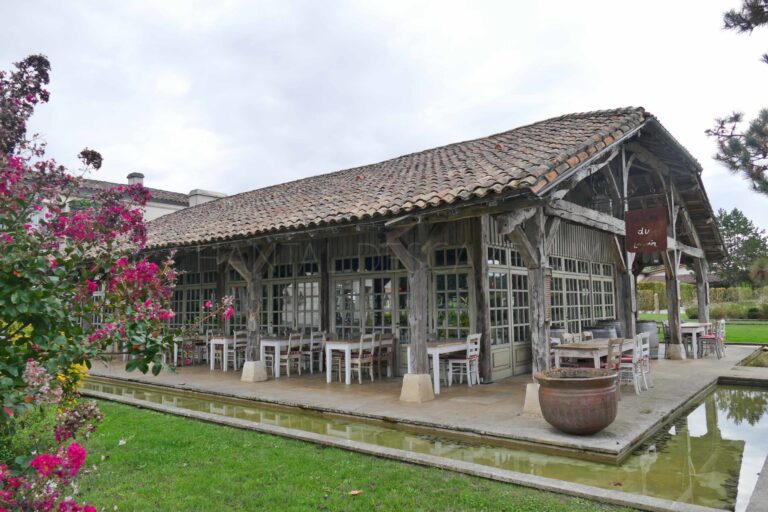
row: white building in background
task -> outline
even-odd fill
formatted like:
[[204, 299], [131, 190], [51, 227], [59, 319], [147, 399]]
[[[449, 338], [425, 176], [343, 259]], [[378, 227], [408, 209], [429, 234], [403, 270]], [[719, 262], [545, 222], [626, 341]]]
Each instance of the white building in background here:
[[[178, 210], [215, 200], [226, 196], [226, 194], [198, 189], [194, 189], [187, 194], [152, 188], [147, 187], [151, 196], [145, 208], [145, 220], [149, 221]], [[103, 190], [126, 184], [84, 178], [79, 199], [86, 199]], [[132, 185], [138, 183], [143, 184], [144, 174], [137, 172], [132, 172], [127, 177], [127, 185]]]

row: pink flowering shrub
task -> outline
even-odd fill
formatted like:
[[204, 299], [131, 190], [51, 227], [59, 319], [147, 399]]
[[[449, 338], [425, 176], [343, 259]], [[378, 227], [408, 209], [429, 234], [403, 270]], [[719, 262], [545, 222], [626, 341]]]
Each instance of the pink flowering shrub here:
[[[88, 199], [70, 202], [80, 188], [81, 180], [44, 155], [45, 145], [37, 136], [27, 137], [26, 125], [36, 106], [48, 101], [49, 62], [38, 54], [15, 64], [13, 72], [0, 72], [0, 341], [4, 349], [0, 351], [0, 397], [3, 403], [0, 413], [0, 425], [12, 421], [13, 416], [40, 404], [59, 402], [65, 394], [74, 392], [77, 379], [56, 379], [76, 363], [90, 367], [90, 361], [117, 347], [118, 352], [132, 354], [126, 369], [160, 372], [163, 352], [170, 348], [174, 335], [166, 326], [174, 315], [169, 306], [176, 277], [171, 256], [162, 261], [151, 261], [140, 254], [147, 241], [142, 212], [150, 192], [139, 184], [102, 191]], [[99, 153], [87, 148], [78, 155], [86, 172], [100, 169], [103, 160]]]
[[95, 506], [87, 505], [80, 505], [71, 497], [67, 495], [71, 488], [73, 480], [78, 474], [86, 459], [86, 451], [78, 442], [73, 442], [67, 446], [60, 446], [55, 454], [45, 453], [37, 455], [30, 461], [28, 469], [15, 475], [5, 464], [0, 465], [0, 512], [14, 510], [49, 511], [96, 512]]

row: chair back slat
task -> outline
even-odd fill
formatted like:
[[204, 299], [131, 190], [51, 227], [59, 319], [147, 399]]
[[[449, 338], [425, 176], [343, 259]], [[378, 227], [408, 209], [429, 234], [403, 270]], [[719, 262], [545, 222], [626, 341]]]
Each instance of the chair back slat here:
[[618, 371], [620, 365], [623, 352], [624, 339], [610, 339], [608, 347], [607, 368], [612, 369]]
[[470, 334], [467, 338], [467, 342], [468, 346], [467, 351], [467, 359], [471, 360], [479, 358], [480, 344], [481, 339], [482, 335], [478, 333], [476, 334]]
[[312, 331], [310, 335], [310, 339], [309, 350], [312, 351], [316, 350], [322, 347], [322, 345], [325, 340], [325, 331]]
[[[359, 356], [361, 357], [365, 354], [373, 354], [374, 350], [375, 340], [375, 334], [362, 334], [360, 337]], [[371, 343], [370, 349], [363, 346], [367, 343]]]
[[583, 331], [582, 334], [582, 339], [585, 341], [594, 339], [594, 336], [592, 331]]
[[[290, 353], [291, 351], [300, 350], [302, 345], [303, 337], [303, 332], [290, 332], [288, 342], [286, 345], [284, 354]], [[281, 353], [283, 352], [281, 349]]]

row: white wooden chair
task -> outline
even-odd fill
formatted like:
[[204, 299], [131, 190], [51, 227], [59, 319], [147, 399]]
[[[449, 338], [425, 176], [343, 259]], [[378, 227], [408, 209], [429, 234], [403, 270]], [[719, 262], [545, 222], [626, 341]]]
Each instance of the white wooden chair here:
[[[205, 333], [205, 346], [204, 350], [207, 354], [210, 349], [211, 340], [214, 338], [218, 338], [223, 336], [223, 331], [217, 330], [207, 330]], [[223, 347], [217, 345], [214, 349], [214, 369], [218, 363], [219, 368], [223, 368]]]
[[713, 352], [717, 357], [719, 359], [725, 356], [725, 346], [724, 342], [725, 338], [725, 320], [720, 319], [716, 324], [715, 331], [699, 336], [699, 338], [702, 348], [703, 356]]
[[310, 339], [308, 344], [302, 346], [301, 350], [302, 356], [302, 364], [308, 366], [311, 375], [314, 373], [315, 362], [317, 363], [319, 372], [323, 372], [324, 343], [326, 339], [325, 332], [317, 330], [310, 333]]
[[228, 362], [232, 360], [233, 367], [236, 371], [242, 366], [246, 358], [246, 352], [248, 337], [248, 331], [242, 330], [233, 332], [234, 339], [232, 344], [227, 346], [227, 356]]
[[289, 335], [289, 339], [283, 350], [282, 346], [279, 355], [279, 361], [277, 361], [281, 368], [285, 366], [286, 372], [286, 376], [290, 378], [291, 367], [295, 364], [299, 375], [301, 375], [301, 367], [302, 355], [301, 348], [303, 340], [303, 333], [299, 332], [291, 332]]
[[636, 394], [639, 395], [641, 390], [640, 380], [642, 375], [641, 362], [641, 345], [640, 338], [636, 337], [634, 340], [633, 350], [631, 356], [622, 356], [619, 368], [619, 378], [620, 384], [628, 383], [633, 385]]
[[[376, 336], [375, 334], [362, 334], [360, 337], [360, 343], [359, 348], [356, 352], [352, 353], [351, 362], [351, 372], [353, 376], [356, 371], [358, 374], [358, 382], [362, 385], [362, 376], [363, 370], [368, 369], [372, 383], [374, 379], [374, 373], [373, 369], [374, 361], [374, 352]], [[365, 343], [370, 343], [370, 347], [365, 347]], [[341, 375], [341, 368], [339, 372]], [[339, 363], [341, 366], [341, 361]]]
[[560, 339], [555, 337], [551, 337], [550, 340], [550, 365], [551, 369], [556, 367], [555, 363], [556, 363], [554, 346], [555, 347], [557, 347], [561, 343]]
[[608, 350], [606, 363], [601, 363], [601, 367], [613, 370], [617, 373], [617, 383], [616, 392], [617, 400], [621, 400], [620, 383], [620, 369], [623, 352], [624, 339], [609, 339]]
[[650, 339], [650, 333], [644, 332], [637, 335], [640, 340], [641, 350], [641, 355], [640, 366], [642, 379], [646, 390], [653, 386], [651, 374]]
[[467, 339], [468, 347], [464, 358], [447, 359], [448, 363], [448, 383], [450, 387], [453, 383], [454, 371], [460, 378], [460, 383], [463, 382], [464, 375], [466, 375], [468, 384], [470, 387], [474, 384], [479, 384], [479, 355], [481, 334], [470, 334]]
[[376, 348], [374, 355], [377, 373], [380, 378], [382, 377], [382, 364], [389, 370], [393, 369], [394, 361], [394, 334], [390, 333], [382, 333], [377, 336]]
[[581, 334], [582, 340], [585, 341], [589, 341], [594, 339], [593, 332], [591, 331], [583, 331]]

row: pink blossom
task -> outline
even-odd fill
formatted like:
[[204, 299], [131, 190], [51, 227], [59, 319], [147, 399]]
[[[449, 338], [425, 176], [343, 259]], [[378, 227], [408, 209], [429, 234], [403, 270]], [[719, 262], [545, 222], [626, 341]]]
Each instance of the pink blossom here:
[[29, 463], [31, 467], [35, 468], [40, 475], [45, 476], [50, 476], [56, 468], [58, 468], [62, 463], [62, 459], [57, 456], [45, 453], [37, 456]]
[[14, 241], [14, 239], [10, 234], [6, 233], [2, 233], [0, 236], [5, 243], [12, 244]]
[[86, 280], [88, 291], [92, 293], [98, 291], [99, 287], [98, 283], [94, 281], [88, 280]]
[[79, 471], [85, 461], [87, 454], [85, 449], [81, 445], [76, 442], [72, 442], [67, 448], [65, 465], [69, 470], [71, 476], [75, 476]]
[[57, 260], [58, 259], [52, 258], [49, 261], [49, 265], [51, 269], [56, 269], [59, 265], [59, 264]]
[[234, 308], [231, 306], [224, 311], [223, 316], [224, 319], [228, 319], [232, 317], [234, 314]]
[[204, 309], [208, 310], [212, 308], [213, 306], [213, 302], [210, 300], [206, 300], [204, 303]]

